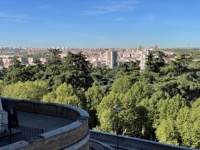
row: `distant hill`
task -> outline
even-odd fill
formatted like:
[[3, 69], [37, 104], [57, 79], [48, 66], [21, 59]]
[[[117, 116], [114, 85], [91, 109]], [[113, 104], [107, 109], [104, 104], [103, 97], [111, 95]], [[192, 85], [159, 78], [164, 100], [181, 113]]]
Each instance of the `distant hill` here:
[[178, 49], [163, 49], [163, 51], [168, 51], [175, 52], [177, 54], [191, 54], [192, 55], [194, 59], [200, 59], [200, 49], [198, 48], [190, 48], [192, 49], [187, 48], [183, 49], [179, 48], [180, 49], [176, 48]]

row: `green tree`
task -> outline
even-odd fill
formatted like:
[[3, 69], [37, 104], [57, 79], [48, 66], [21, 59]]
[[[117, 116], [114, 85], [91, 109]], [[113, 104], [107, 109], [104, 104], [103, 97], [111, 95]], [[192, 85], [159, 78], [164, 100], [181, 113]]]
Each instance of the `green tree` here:
[[144, 138], [147, 139], [155, 141], [156, 140], [156, 136], [155, 133], [156, 129], [155, 124], [157, 119], [158, 121], [159, 116], [158, 107], [157, 105], [158, 101], [157, 99], [152, 97], [151, 99], [146, 98], [141, 101], [139, 105], [144, 106], [148, 111], [147, 110], [148, 114], [147, 113], [148, 120], [146, 122], [145, 136]]
[[90, 87], [92, 86], [93, 80], [91, 74], [91, 67], [90, 63], [86, 60], [86, 58], [82, 53], [74, 54], [70, 52], [68, 52], [68, 54], [64, 59], [62, 62], [61, 74], [58, 76], [57, 81], [58, 84], [65, 82], [68, 84], [70, 84], [74, 87], [73, 88], [79, 89], [83, 91], [85, 91]]
[[5, 80], [6, 84], [15, 83], [19, 81], [25, 81], [23, 71], [22, 72], [23, 67], [24, 67], [18, 59], [18, 57], [13, 57], [12, 62], [12, 64], [9, 68], [7, 73], [4, 78], [4, 82]]
[[44, 75], [45, 69], [44, 63], [43, 65], [41, 62], [42, 61], [36, 60], [33, 62], [37, 65], [32, 66], [28, 66], [31, 68], [32, 75], [32, 79], [33, 81], [37, 80], [41, 80]]
[[119, 131], [126, 132], [126, 131], [131, 132], [132, 137], [133, 136], [142, 137], [146, 136], [147, 126], [146, 122], [148, 122], [148, 110], [143, 106], [138, 106], [139, 102], [144, 98], [148, 98], [148, 91], [144, 90], [146, 89], [148, 85], [146, 86], [142, 83], [136, 82], [132, 87], [133, 81], [132, 83], [132, 78], [129, 77], [131, 76], [122, 76], [114, 81], [109, 95], [104, 97], [98, 107], [97, 112], [100, 123], [100, 125], [99, 129], [103, 131], [112, 132], [116, 132], [115, 123], [116, 125], [116, 112], [112, 109], [116, 107], [121, 107], [121, 111], [118, 116], [119, 118]]
[[97, 108], [101, 101], [105, 95], [105, 91], [107, 90], [102, 87], [98, 86], [94, 84], [93, 85], [93, 86], [88, 89], [85, 93], [86, 100], [87, 104], [87, 111], [89, 112], [90, 116], [90, 126], [91, 128], [95, 127], [98, 123], [97, 116]]
[[146, 72], [147, 71], [153, 71], [154, 72], [156, 70], [155, 61], [153, 53], [149, 53], [149, 55], [147, 55], [146, 65], [145, 63], [146, 66], [145, 67]]
[[103, 67], [99, 67], [95, 68], [97, 67], [92, 68], [92, 70], [91, 75], [95, 85], [100, 86], [105, 89], [106, 94], [107, 93], [109, 92], [112, 85], [114, 79], [114, 75], [110, 73], [111, 71], [111, 69], [106, 66], [101, 66]]
[[5, 84], [16, 83], [19, 81], [23, 82], [30, 81], [40, 80], [42, 75], [38, 76], [43, 71], [42, 68], [43, 67], [38, 68], [38, 64], [35, 66], [30, 66], [30, 65], [28, 66], [22, 65], [20, 61], [16, 58], [18, 57], [13, 57], [12, 63], [13, 63], [9, 68], [6, 74], [5, 73], [4, 81], [7, 83]]
[[[119, 100], [115, 97], [114, 93], [113, 93], [109, 94], [110, 95], [104, 97], [101, 102], [97, 109], [97, 115], [100, 122], [100, 126], [98, 127], [97, 128], [102, 131], [109, 132], [113, 133], [116, 132], [115, 123], [116, 125], [116, 117], [114, 109], [116, 107]], [[122, 122], [120, 121], [121, 119], [119, 118], [119, 122]]]
[[82, 102], [78, 96], [75, 90], [71, 85], [66, 85], [68, 84], [64, 83], [62, 84], [56, 88], [56, 90], [49, 93], [43, 97], [43, 101], [51, 102], [55, 103], [71, 105], [79, 107], [83, 107], [82, 104], [83, 106]]
[[175, 61], [170, 61], [166, 68], [163, 69], [162, 72], [167, 75], [172, 77], [173, 76], [178, 76], [184, 73], [189, 72], [188, 66], [189, 64], [192, 60], [192, 58], [188, 55], [181, 54], [180, 56], [179, 54]]
[[3, 67], [4, 68], [0, 69], [0, 80], [4, 80], [5, 76], [6, 75], [8, 70], [7, 69]]
[[180, 109], [186, 106], [186, 102], [185, 99], [184, 99], [179, 95], [174, 96], [172, 99], [161, 100], [158, 102], [159, 118], [161, 121], [164, 120], [168, 119], [175, 120], [176, 120], [177, 115]]
[[42, 79], [43, 80], [47, 82], [49, 87], [47, 87], [51, 90], [57, 86], [55, 86], [56, 82], [56, 76], [60, 75], [61, 71], [60, 72], [61, 60], [59, 53], [60, 55], [61, 53], [62, 52], [58, 49], [50, 49], [49, 52], [49, 59], [45, 64], [45, 71], [43, 76]]
[[178, 139], [179, 137], [179, 133], [178, 135], [176, 124], [173, 120], [169, 119], [165, 120], [162, 120], [156, 131], [156, 135], [160, 143], [161, 142], [171, 144], [179, 145]]
[[198, 99], [192, 106], [191, 108], [187, 107], [182, 108], [179, 112], [178, 116], [177, 117], [177, 124], [178, 130], [181, 136], [182, 141], [182, 145], [194, 148], [199, 148], [200, 146], [200, 125], [199, 127], [200, 122], [200, 118], [199, 113], [200, 113], [200, 109], [199, 102], [200, 104], [200, 99]]
[[119, 65], [115, 67], [113, 67], [115, 68], [109, 71], [112, 73], [113, 77], [113, 79], [119, 78], [120, 77], [126, 75], [134, 74], [135, 75], [139, 73], [139, 68], [140, 70], [139, 63], [140, 62], [134, 62], [132, 61], [128, 63], [119, 63]]
[[[119, 107], [123, 108], [122, 103], [123, 100], [126, 92], [129, 90], [132, 84], [132, 78], [129, 77], [131, 76], [122, 76], [117, 79], [116, 79], [112, 85], [111, 91], [108, 95], [103, 98], [97, 109], [97, 115], [100, 122], [100, 126], [99, 129], [103, 131], [112, 132], [116, 132], [115, 123], [116, 125], [116, 114], [114, 110], [115, 107]], [[120, 123], [122, 120], [120, 116], [124, 113], [119, 112], [119, 129], [125, 129], [122, 123]]]
[[19, 82], [12, 84], [7, 85], [3, 88], [2, 92], [2, 96], [4, 97], [8, 97], [24, 99], [29, 100], [38, 100], [38, 101], [42, 100], [43, 95], [47, 94], [47, 84], [45, 82], [41, 81], [33, 81], [35, 82], [28, 81], [24, 82], [24, 83], [19, 81]]
[[121, 103], [122, 113], [121, 117], [122, 116], [124, 124], [124, 126], [123, 128], [131, 135], [135, 137], [146, 138], [150, 138], [149, 132], [150, 128], [148, 128], [152, 125], [149, 125], [148, 118], [149, 120], [148, 115], [149, 113], [145, 106], [140, 104], [143, 99], [148, 99], [150, 95], [150, 90], [148, 89], [151, 89], [149, 84], [145, 84], [144, 82], [136, 81], [133, 86], [128, 90], [124, 96], [122, 96]]
[[1, 94], [3, 89], [5, 85], [3, 81], [4, 80], [0, 80], [0, 96]]

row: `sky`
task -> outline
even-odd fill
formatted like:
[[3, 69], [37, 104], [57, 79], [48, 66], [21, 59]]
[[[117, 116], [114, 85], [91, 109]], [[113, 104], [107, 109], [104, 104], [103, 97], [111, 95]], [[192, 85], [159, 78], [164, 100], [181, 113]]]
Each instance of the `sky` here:
[[141, 46], [148, 47], [156, 45], [162, 48], [187, 47], [200, 47], [200, 15], [200, 0], [0, 0], [0, 47], [38, 47], [43, 48], [48, 47], [72, 47], [83, 48], [128, 48]]

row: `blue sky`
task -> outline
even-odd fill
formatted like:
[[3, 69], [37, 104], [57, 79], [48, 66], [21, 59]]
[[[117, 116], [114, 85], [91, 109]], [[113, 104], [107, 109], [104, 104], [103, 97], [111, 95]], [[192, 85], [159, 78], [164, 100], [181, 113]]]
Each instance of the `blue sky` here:
[[8, 46], [17, 47], [99, 47], [111, 47], [115, 48], [120, 47], [127, 48], [132, 47], [136, 47], [140, 45], [147, 47], [157, 45], [160, 47], [200, 47], [199, 37], [200, 35], [200, 8], [199, 10], [200, 0], [0, 0], [0, 47]]

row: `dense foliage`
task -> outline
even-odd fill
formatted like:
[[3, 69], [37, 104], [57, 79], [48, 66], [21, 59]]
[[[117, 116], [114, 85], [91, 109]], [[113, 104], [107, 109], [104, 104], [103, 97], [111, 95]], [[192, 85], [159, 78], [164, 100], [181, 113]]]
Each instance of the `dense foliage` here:
[[176, 52], [174, 53], [179, 54], [187, 54], [192, 55], [194, 59], [200, 59], [200, 49], [198, 48], [188, 48], [184, 49], [182, 48], [178, 48], [176, 49], [164, 49], [164, 51]]
[[[9, 69], [4, 69], [0, 71], [1, 78], [0, 83], [0, 94], [4, 97], [21, 98], [29, 100], [38, 100], [77, 106], [87, 110], [90, 115], [90, 127], [98, 130], [126, 135], [158, 141], [173, 144], [186, 146], [196, 148], [200, 148], [200, 67], [200, 62], [192, 62], [191, 56], [182, 54], [175, 60], [166, 64], [164, 60], [164, 56], [162, 52], [158, 52], [154, 54], [150, 54], [147, 58], [146, 68], [143, 72], [139, 70], [139, 64], [134, 62], [127, 64], [120, 64], [112, 70], [106, 67], [93, 68], [82, 53], [74, 54], [69, 52], [67, 56], [62, 61], [59, 56], [61, 51], [54, 49], [50, 51], [50, 57], [46, 64], [42, 64], [38, 61], [35, 66], [24, 66], [14, 57], [13, 64]], [[113, 108], [120, 107], [121, 111], [117, 114]], [[116, 124], [118, 120], [118, 129]]]

